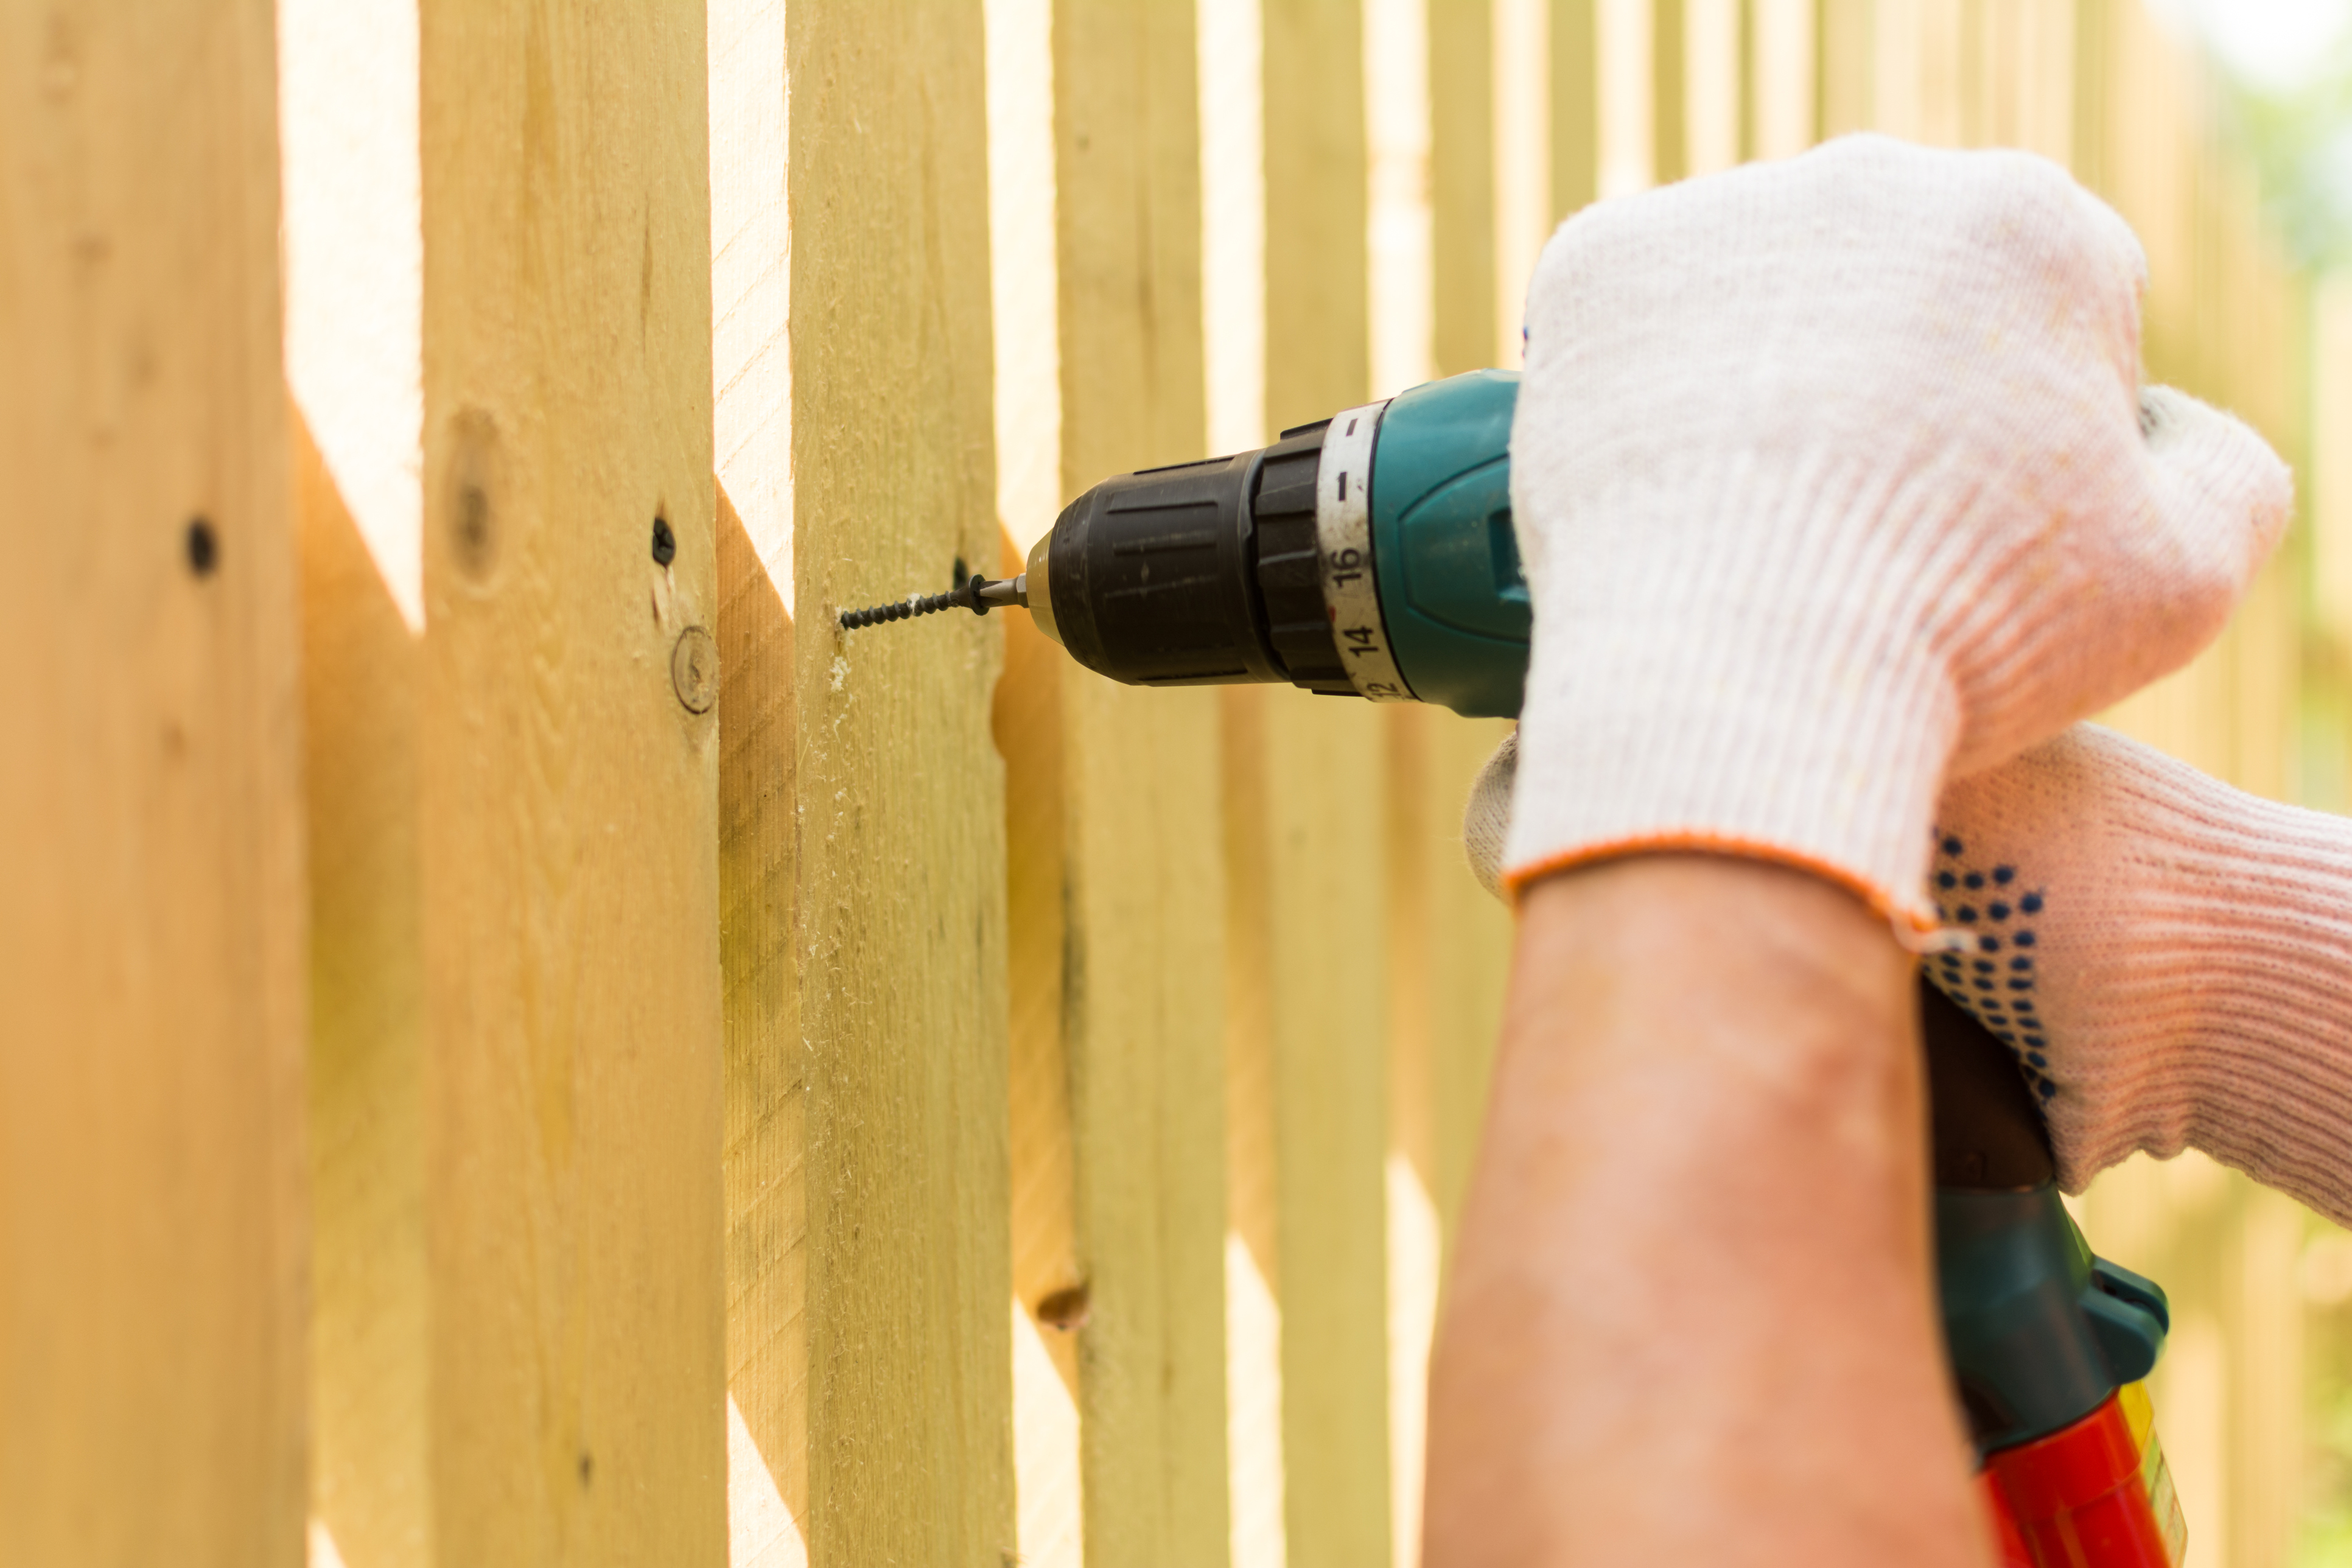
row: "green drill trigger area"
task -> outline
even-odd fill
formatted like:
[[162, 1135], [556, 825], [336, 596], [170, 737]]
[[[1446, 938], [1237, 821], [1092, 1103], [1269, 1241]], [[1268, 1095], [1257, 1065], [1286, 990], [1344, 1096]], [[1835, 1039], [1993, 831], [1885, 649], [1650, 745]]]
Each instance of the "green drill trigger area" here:
[[1514, 537], [1509, 487], [1509, 441], [1519, 381], [1517, 374], [1489, 370], [1462, 374], [1414, 387], [1392, 399], [1381, 418], [1370, 499], [1374, 563], [1386, 626], [1399, 667], [1417, 697], [1470, 717], [1516, 717], [1520, 708], [1532, 626], [1532, 607]]
[[2091, 1413], [2116, 1389], [2147, 1377], [2160, 1355], [2170, 1321], [2166, 1296], [2158, 1285], [2092, 1254], [2052, 1184], [2013, 1192], [1938, 1191], [1936, 1195], [1936, 1237], [1941, 1314], [1951, 1366], [1979, 1451], [1991, 1453], [2055, 1432]]

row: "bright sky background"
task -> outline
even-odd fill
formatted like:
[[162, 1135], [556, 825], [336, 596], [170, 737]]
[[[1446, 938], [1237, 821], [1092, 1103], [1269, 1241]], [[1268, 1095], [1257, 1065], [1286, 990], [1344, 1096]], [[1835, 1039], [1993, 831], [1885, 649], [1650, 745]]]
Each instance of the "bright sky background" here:
[[2272, 90], [2289, 89], [2304, 84], [2339, 47], [2352, 21], [2352, 0], [2154, 0], [2152, 8], [2179, 21], [2189, 23], [2207, 38], [2219, 55], [2253, 87]]

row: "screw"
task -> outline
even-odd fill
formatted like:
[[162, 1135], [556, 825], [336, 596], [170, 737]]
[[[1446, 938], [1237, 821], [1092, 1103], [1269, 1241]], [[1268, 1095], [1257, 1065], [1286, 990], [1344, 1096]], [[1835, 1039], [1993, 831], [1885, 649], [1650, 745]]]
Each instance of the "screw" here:
[[653, 523], [651, 547], [652, 559], [658, 564], [667, 567], [671, 563], [677, 554], [677, 542], [671, 527], [664, 517], [657, 515]]
[[927, 615], [950, 608], [963, 607], [984, 616], [993, 605], [1009, 604], [1027, 605], [1025, 577], [992, 581], [976, 574], [948, 593], [927, 595], [910, 595], [904, 602], [840, 612], [837, 622], [844, 631]]
[[207, 519], [198, 515], [188, 523], [185, 531], [185, 553], [190, 569], [199, 579], [210, 575], [217, 563], [218, 543], [214, 528]]

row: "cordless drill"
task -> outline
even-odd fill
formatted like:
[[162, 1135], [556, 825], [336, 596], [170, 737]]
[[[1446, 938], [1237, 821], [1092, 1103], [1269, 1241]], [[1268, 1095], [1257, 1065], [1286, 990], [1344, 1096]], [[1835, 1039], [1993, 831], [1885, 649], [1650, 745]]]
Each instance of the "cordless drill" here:
[[[1511, 523], [1508, 451], [1518, 376], [1486, 370], [1441, 380], [1290, 431], [1259, 450], [1110, 477], [1069, 503], [1011, 580], [971, 576], [946, 592], [842, 615], [845, 630], [954, 608], [1020, 605], [1083, 666], [1118, 681], [1150, 687], [1284, 681], [1322, 694], [1436, 702], [1470, 717], [1515, 717], [1520, 705], [1534, 617]], [[2186, 1533], [2143, 1388], [2169, 1328], [2166, 1297], [2156, 1284], [2093, 1256], [2058, 1196], [2045, 1127], [2006, 1047], [1923, 979], [1919, 1000], [1932, 1113], [1940, 1306], [1953, 1384], [1980, 1458], [1979, 1484], [2006, 1564], [2020, 1568], [2179, 1568]]]

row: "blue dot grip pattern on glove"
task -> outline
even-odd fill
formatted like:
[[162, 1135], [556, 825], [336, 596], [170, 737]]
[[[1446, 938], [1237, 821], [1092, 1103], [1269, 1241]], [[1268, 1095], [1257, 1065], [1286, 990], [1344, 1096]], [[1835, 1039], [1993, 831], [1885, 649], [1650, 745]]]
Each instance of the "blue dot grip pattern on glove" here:
[[1988, 868], [1971, 864], [1961, 839], [1937, 831], [1933, 887], [1938, 919], [1948, 928], [1955, 927], [1974, 937], [1971, 950], [1942, 952], [1929, 962], [1928, 977], [2010, 1049], [2036, 1098], [2046, 1104], [2060, 1093], [2060, 1087], [2049, 1072], [2047, 1033], [2035, 1002], [2037, 931], [2033, 922], [2046, 909], [2046, 890], [2023, 888], [2015, 867], [2000, 863]]

